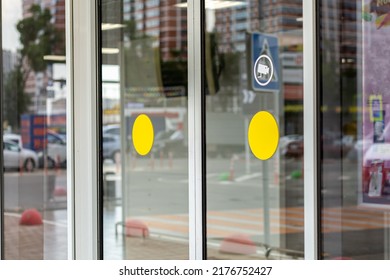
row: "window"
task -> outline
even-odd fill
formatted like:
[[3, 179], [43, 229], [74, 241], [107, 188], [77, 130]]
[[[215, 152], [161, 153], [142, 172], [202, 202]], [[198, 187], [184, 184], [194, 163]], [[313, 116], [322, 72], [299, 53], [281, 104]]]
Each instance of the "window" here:
[[[104, 259], [189, 259], [188, 208], [188, 129], [187, 94], [188, 87], [187, 56], [186, 48], [177, 49], [176, 42], [187, 42], [187, 33], [175, 29], [179, 7], [172, 5], [165, 5], [167, 1], [151, 0], [142, 2], [146, 5], [145, 13], [139, 12], [140, 8], [134, 12], [145, 16], [143, 21], [140, 17], [137, 23], [137, 31], [130, 36], [126, 31], [114, 35], [107, 31], [101, 31], [104, 46], [122, 46], [119, 54], [103, 54], [101, 69], [110, 65], [119, 68], [120, 86], [115, 94], [101, 96], [106, 107], [102, 111], [102, 128], [103, 150], [102, 154], [103, 204]], [[101, 8], [102, 16], [114, 13], [119, 19], [123, 16], [120, 10], [111, 0]], [[165, 31], [161, 32], [162, 28], [159, 17], [165, 11], [164, 25]], [[186, 12], [184, 8], [179, 19], [186, 21]], [[130, 44], [124, 40], [131, 37]], [[136, 1], [137, 6], [142, 1]]]
[[[3, 99], [1, 114], [4, 121], [3, 149], [4, 180], [3, 215], [0, 219], [5, 223], [2, 231], [4, 256], [6, 260], [51, 259], [67, 259], [68, 246], [67, 225], [67, 185], [66, 142], [59, 135], [66, 135], [67, 116], [66, 111], [66, 99], [67, 75], [65, 57], [65, 0], [51, 1], [36, 1], [4, 0], [1, 5], [2, 13], [2, 48], [3, 58], [2, 71], [3, 75], [1, 92]], [[22, 36], [26, 40], [19, 40]]]

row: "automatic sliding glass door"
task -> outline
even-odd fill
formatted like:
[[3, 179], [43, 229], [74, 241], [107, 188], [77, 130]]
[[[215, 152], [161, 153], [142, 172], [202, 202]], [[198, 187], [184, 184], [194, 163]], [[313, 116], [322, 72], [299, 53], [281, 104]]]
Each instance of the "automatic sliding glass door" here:
[[67, 160], [66, 131], [67, 116], [66, 111], [66, 85], [67, 79], [65, 61], [65, 0], [47, 1], [14, 1], [6, 0], [1, 2], [2, 22], [2, 97], [1, 107], [3, 134], [3, 174], [4, 182], [2, 196], [4, 213], [0, 218], [2, 220], [3, 250], [5, 259], [67, 259], [67, 175], [66, 164]]
[[320, 180], [321, 202], [321, 258], [328, 259], [389, 259], [389, 205], [390, 176], [389, 169], [390, 157], [389, 144], [390, 140], [389, 127], [389, 96], [388, 62], [390, 30], [388, 22], [390, 7], [388, 1], [373, 1], [365, 0], [357, 1], [346, 0], [342, 1], [318, 1], [319, 19], [319, 57], [321, 122], [320, 135], [321, 175]]
[[103, 193], [104, 259], [188, 259], [188, 164], [187, 101], [187, 9], [181, 5], [183, 1], [130, 0], [116, 1], [102, 1], [101, 2], [102, 72], [102, 125]]
[[206, 82], [206, 128], [207, 178], [207, 251], [209, 259], [277, 259], [304, 258], [303, 157], [303, 56], [302, 1], [206, 1], [205, 6], [206, 29], [204, 34], [205, 60], [204, 78]]

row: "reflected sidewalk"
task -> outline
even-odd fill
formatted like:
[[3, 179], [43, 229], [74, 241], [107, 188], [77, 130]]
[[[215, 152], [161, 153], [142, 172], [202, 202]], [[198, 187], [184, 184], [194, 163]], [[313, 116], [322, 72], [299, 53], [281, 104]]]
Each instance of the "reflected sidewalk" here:
[[[4, 219], [5, 237], [5, 259], [10, 260], [20, 260], [67, 259], [67, 229], [65, 225], [47, 221], [43, 221], [42, 225], [29, 226], [19, 225], [20, 215], [11, 213], [5, 213]], [[160, 259], [184, 260], [189, 258], [188, 243], [166, 240], [159, 238], [126, 238], [126, 252], [124, 257], [127, 259], [147, 260]], [[214, 259], [255, 259], [255, 256], [246, 256], [223, 254], [212, 248], [210, 252]], [[122, 252], [118, 251], [117, 259], [123, 259]]]
[[28, 226], [19, 224], [21, 214], [5, 213], [4, 218], [4, 229], [5, 259], [10, 260], [31, 260], [54, 259], [60, 260], [63, 259], [67, 259], [67, 229], [66, 225], [46, 221], [41, 225]]

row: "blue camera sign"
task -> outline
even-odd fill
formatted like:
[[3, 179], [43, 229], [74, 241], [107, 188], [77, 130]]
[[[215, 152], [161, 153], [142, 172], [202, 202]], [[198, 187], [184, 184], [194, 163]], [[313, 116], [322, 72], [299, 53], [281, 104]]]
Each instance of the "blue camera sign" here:
[[260, 33], [251, 33], [251, 57], [252, 81], [252, 89], [255, 91], [276, 91], [280, 90], [280, 76], [279, 53], [278, 41], [277, 37]]

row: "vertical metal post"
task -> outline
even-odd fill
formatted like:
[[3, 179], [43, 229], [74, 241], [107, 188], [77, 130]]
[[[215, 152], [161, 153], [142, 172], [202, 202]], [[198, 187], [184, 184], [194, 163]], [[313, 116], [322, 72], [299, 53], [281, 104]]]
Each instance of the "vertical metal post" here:
[[73, 138], [74, 140], [73, 123], [73, 108], [74, 110], [73, 99], [73, 70], [74, 72], [73, 62], [73, 0], [68, 0], [65, 2], [66, 30], [66, 60], [67, 82], [67, 89], [66, 110], [67, 120], [66, 124], [67, 138], [67, 207], [68, 233], [68, 259], [75, 259], [75, 216], [74, 183], [74, 162], [73, 155], [74, 145]]
[[245, 124], [245, 129], [244, 133], [245, 141], [245, 166], [246, 174], [250, 174], [251, 172], [251, 168], [250, 149], [248, 139], [248, 134], [249, 122], [249, 117], [247, 116], [246, 115], [244, 120]]
[[389, 213], [385, 211], [384, 214], [384, 258], [385, 260], [389, 260], [390, 258], [390, 215]]
[[193, 0], [189, 0], [187, 13], [188, 31], [188, 137], [189, 159], [189, 251], [190, 253], [189, 258], [192, 260], [201, 260], [205, 258], [205, 236], [204, 232], [205, 228], [204, 212], [205, 208], [204, 193], [204, 176], [203, 172], [204, 166], [202, 135], [203, 135], [203, 115], [202, 100], [203, 89], [202, 74], [202, 24], [202, 7], [203, 1]]
[[[3, 151], [0, 154], [0, 171], [1, 169], [0, 176], [0, 260], [3, 260], [5, 256], [4, 255], [4, 184]], [[0, 108], [3, 108], [3, 96], [4, 92], [3, 79], [3, 70], [2, 47], [2, 30], [0, 27], [0, 51], [1, 49], [0, 58]], [[1, 137], [0, 142], [0, 146], [1, 152], [3, 149], [3, 136], [2, 138], [3, 132], [3, 110], [0, 110], [0, 131]], [[0, 24], [2, 27], [2, 1], [0, 1]]]
[[318, 207], [318, 189], [317, 182], [318, 178], [317, 139], [317, 119], [318, 112], [316, 70], [317, 72], [317, 46], [316, 42], [317, 36], [317, 30], [316, 11], [317, 1], [313, 0], [303, 0], [303, 18], [304, 60], [304, 139], [304, 144], [305, 148], [304, 155], [304, 229], [305, 259], [313, 260], [318, 258], [318, 214], [320, 210]]
[[269, 162], [268, 160], [263, 160], [262, 163], [263, 171], [262, 169], [263, 175], [262, 174], [263, 180], [263, 221], [264, 229], [263, 227], [264, 237], [264, 243], [267, 248], [271, 247], [270, 236], [270, 222], [269, 199], [269, 170], [268, 166]]
[[67, 0], [67, 64], [69, 84], [68, 88], [67, 119], [67, 126], [68, 180], [69, 188], [68, 197], [69, 240], [69, 258], [76, 259], [100, 259], [99, 242], [99, 194], [98, 141], [99, 137], [98, 122], [99, 107], [98, 98], [98, 45], [97, 34], [98, 30], [97, 17], [97, 1], [92, 0], [80, 1]]

